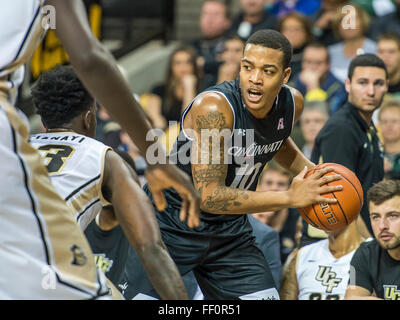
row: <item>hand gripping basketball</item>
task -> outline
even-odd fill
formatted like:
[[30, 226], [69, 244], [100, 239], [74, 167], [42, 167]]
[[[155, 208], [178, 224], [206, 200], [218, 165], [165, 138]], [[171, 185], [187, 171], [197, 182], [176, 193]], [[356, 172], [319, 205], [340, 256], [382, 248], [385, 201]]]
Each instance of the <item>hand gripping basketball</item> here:
[[326, 183], [327, 186], [331, 186], [342, 185], [342, 191], [335, 191], [323, 194], [323, 197], [330, 199], [337, 199], [336, 203], [319, 202], [299, 209], [301, 216], [311, 225], [319, 229], [326, 231], [333, 231], [344, 227], [353, 222], [360, 212], [363, 202], [363, 190], [360, 182], [354, 173], [344, 166], [334, 163], [325, 163], [316, 166], [310, 169], [305, 176], [306, 179], [319, 170], [328, 167], [334, 168], [334, 170], [323, 175], [326, 176], [339, 174], [343, 177], [341, 179]]

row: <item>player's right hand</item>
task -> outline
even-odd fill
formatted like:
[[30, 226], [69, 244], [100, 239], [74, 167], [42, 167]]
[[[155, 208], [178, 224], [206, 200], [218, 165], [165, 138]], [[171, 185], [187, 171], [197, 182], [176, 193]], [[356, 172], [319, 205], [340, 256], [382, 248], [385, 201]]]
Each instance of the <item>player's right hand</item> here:
[[151, 191], [156, 206], [159, 211], [164, 211], [166, 207], [166, 201], [162, 192], [165, 189], [172, 188], [177, 191], [182, 200], [182, 204], [180, 214], [180, 220], [183, 221], [187, 220], [187, 225], [191, 228], [198, 227], [200, 224], [200, 197], [193, 184], [185, 172], [179, 169], [174, 164], [157, 164], [153, 165], [148, 165], [145, 174], [146, 181], [149, 189]]
[[325, 184], [341, 179], [343, 177], [338, 174], [323, 176], [328, 173], [334, 171], [333, 167], [328, 167], [317, 170], [307, 178], [305, 177], [309, 168], [305, 167], [297, 176], [293, 178], [292, 183], [288, 191], [291, 205], [289, 206], [295, 208], [301, 208], [317, 203], [326, 203], [333, 204], [337, 202], [336, 198], [328, 198], [321, 195], [341, 190], [344, 188], [340, 185], [336, 186], [329, 186]]

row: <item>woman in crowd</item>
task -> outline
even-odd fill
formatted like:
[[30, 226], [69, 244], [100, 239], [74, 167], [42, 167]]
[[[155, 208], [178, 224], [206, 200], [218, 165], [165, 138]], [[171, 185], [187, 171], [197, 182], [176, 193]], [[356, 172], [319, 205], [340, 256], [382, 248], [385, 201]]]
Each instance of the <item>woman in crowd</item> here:
[[196, 62], [197, 57], [194, 50], [191, 47], [182, 45], [175, 49], [170, 56], [166, 74], [166, 79], [164, 83], [153, 87], [146, 104], [146, 110], [153, 123], [156, 128], [165, 129], [169, 126], [169, 121], [174, 121], [179, 122], [181, 113], [200, 90], [200, 83], [201, 85], [200, 74]]

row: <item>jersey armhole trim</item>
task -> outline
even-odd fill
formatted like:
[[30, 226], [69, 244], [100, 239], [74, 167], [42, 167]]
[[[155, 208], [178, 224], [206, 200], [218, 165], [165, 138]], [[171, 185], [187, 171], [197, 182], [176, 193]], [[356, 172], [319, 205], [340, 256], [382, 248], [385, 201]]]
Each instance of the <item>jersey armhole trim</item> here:
[[184, 120], [187, 113], [190, 109], [191, 108], [193, 103], [200, 95], [208, 93], [216, 93], [220, 94], [225, 98], [232, 110], [233, 116], [233, 126], [231, 134], [231, 138], [233, 135], [236, 123], [236, 118], [234, 109], [231, 103], [224, 93], [221, 92], [216, 90], [209, 90], [211, 91], [206, 91], [199, 94], [191, 101], [189, 105], [186, 109], [182, 115], [181, 120], [182, 127], [182, 131], [184, 135], [189, 141], [193, 141], [186, 133], [184, 129]]
[[283, 86], [284, 86], [289, 89], [290, 94], [291, 94], [293, 105], [293, 113], [292, 124], [291, 131], [292, 133], [295, 124], [296, 108], [296, 106], [294, 96], [292, 92], [290, 87], [284, 84]]

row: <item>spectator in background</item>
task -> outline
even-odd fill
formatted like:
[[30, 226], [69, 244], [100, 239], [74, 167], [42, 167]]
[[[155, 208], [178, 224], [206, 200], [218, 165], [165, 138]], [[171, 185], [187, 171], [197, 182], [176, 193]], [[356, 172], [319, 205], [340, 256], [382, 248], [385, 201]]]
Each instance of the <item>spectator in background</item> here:
[[380, 36], [377, 43], [378, 47], [377, 55], [383, 60], [385, 64], [388, 71], [389, 77], [389, 83], [388, 92], [385, 96], [385, 101], [391, 99], [400, 99], [400, 35], [396, 33], [385, 33]]
[[342, 8], [343, 4], [348, 0], [321, 0], [321, 7], [311, 18], [313, 26], [312, 30], [315, 38], [317, 41], [327, 46], [334, 44], [338, 42], [333, 32], [332, 28], [332, 24], [338, 8]]
[[176, 48], [170, 56], [164, 83], [156, 86], [151, 91], [151, 93], [148, 97], [146, 111], [155, 128], [166, 129], [171, 121], [180, 122], [180, 117], [182, 112], [199, 91], [201, 83], [200, 74], [196, 61], [197, 57], [194, 49], [189, 46], [181, 45]]
[[[348, 94], [348, 102], [340, 110], [333, 114], [319, 133], [316, 139], [311, 159], [315, 164], [334, 162], [345, 166], [354, 172], [360, 181], [365, 195], [372, 185], [382, 180], [384, 176], [382, 148], [372, 118], [372, 113], [380, 107], [388, 86], [388, 74], [384, 63], [378, 56], [371, 54], [359, 55], [351, 61], [346, 82], [346, 90]], [[364, 238], [368, 238], [372, 233], [366, 201], [364, 196], [364, 204], [361, 210], [361, 219], [359, 219], [360, 233]], [[304, 233], [305, 237], [310, 236]]]
[[320, 0], [293, 0], [289, 1], [285, 0], [276, 0], [273, 6], [268, 10], [279, 18], [280, 18], [294, 11], [301, 13], [305, 15], [309, 16], [315, 13], [320, 8], [321, 4]]
[[278, 27], [278, 31], [280, 32], [288, 39], [292, 46], [293, 50], [292, 60], [290, 65], [291, 71], [290, 79], [294, 79], [301, 70], [301, 64], [304, 48], [312, 41], [313, 37], [311, 26], [310, 22], [308, 18], [302, 14], [296, 12], [292, 12], [287, 15], [279, 20]]
[[386, 177], [392, 179], [400, 179], [400, 101], [388, 101], [384, 103], [379, 112], [379, 125], [384, 147], [384, 169]]
[[[281, 261], [283, 265], [290, 252], [297, 246], [296, 239], [296, 233], [299, 214], [298, 210], [293, 208], [290, 208], [277, 211], [251, 214], [253, 217], [273, 228], [277, 232], [279, 233], [280, 243]], [[290, 173], [278, 165], [272, 162], [262, 173], [259, 180], [257, 191], [284, 191], [288, 190], [291, 181], [291, 177]]]
[[333, 22], [333, 30], [336, 37], [342, 41], [338, 43], [330, 46], [328, 48], [331, 59], [331, 71], [338, 79], [344, 83], [347, 77], [347, 74], [350, 63], [353, 58], [358, 55], [367, 53], [371, 53], [375, 54], [377, 49], [374, 41], [366, 37], [370, 22], [370, 18], [364, 9], [357, 5], [353, 4], [349, 4], [350, 7], [355, 9], [348, 10], [344, 10], [342, 6], [337, 9]]
[[390, 32], [400, 34], [400, 0], [393, 0], [396, 6], [395, 11], [382, 16], [376, 19], [373, 23], [370, 30], [370, 34], [372, 39], [377, 40], [379, 36], [385, 33], [389, 33]]
[[236, 35], [227, 36], [227, 37], [224, 43], [223, 50], [221, 56], [221, 60], [222, 64], [218, 67], [218, 77], [217, 84], [227, 81], [235, 80], [239, 76], [240, 66], [241, 61], [243, 54], [244, 44], [242, 40]]
[[367, 197], [369, 208], [371, 223], [375, 238], [371, 241], [362, 243], [355, 253], [350, 263], [353, 271], [346, 292], [345, 299], [364, 300], [380, 299], [391, 300], [400, 300], [400, 212], [400, 181], [396, 180], [385, 180], [376, 184], [368, 190]]
[[219, 0], [205, 0], [201, 8], [199, 23], [202, 36], [198, 39], [194, 40], [189, 43], [196, 51], [198, 56], [197, 61], [199, 67], [203, 72], [203, 82], [202, 86], [205, 88], [216, 84], [218, 75], [218, 68], [221, 63], [218, 59], [219, 56], [222, 51], [224, 40], [225, 40], [224, 35], [230, 26], [231, 22], [231, 18], [230, 11], [225, 1]]
[[294, 87], [302, 93], [306, 102], [317, 101], [327, 101], [329, 108], [329, 113], [331, 114], [338, 110], [347, 100], [347, 94], [343, 84], [330, 72], [330, 58], [328, 50], [324, 45], [317, 43], [311, 43], [304, 49], [301, 67], [301, 72], [288, 84]]
[[313, 102], [306, 102], [304, 108], [303, 112], [300, 118], [300, 125], [301, 131], [305, 141], [305, 143], [302, 149], [303, 154], [308, 158], [311, 159], [312, 150], [314, 146], [315, 140], [319, 132], [323, 127], [329, 118], [328, 107], [326, 103], [322, 101], [317, 101]]
[[306, 246], [292, 252], [285, 265], [282, 278], [280, 296], [282, 300], [340, 300], [344, 299], [350, 273], [350, 262], [357, 248], [359, 247], [363, 240], [358, 231], [356, 221], [341, 229], [329, 232], [329, 238]]
[[265, 0], [240, 0], [241, 10], [237, 16], [235, 17], [229, 30], [229, 34], [237, 34], [244, 42], [255, 32], [262, 29], [272, 29], [276, 30], [277, 26], [277, 19], [275, 15], [268, 13], [264, 5]]

